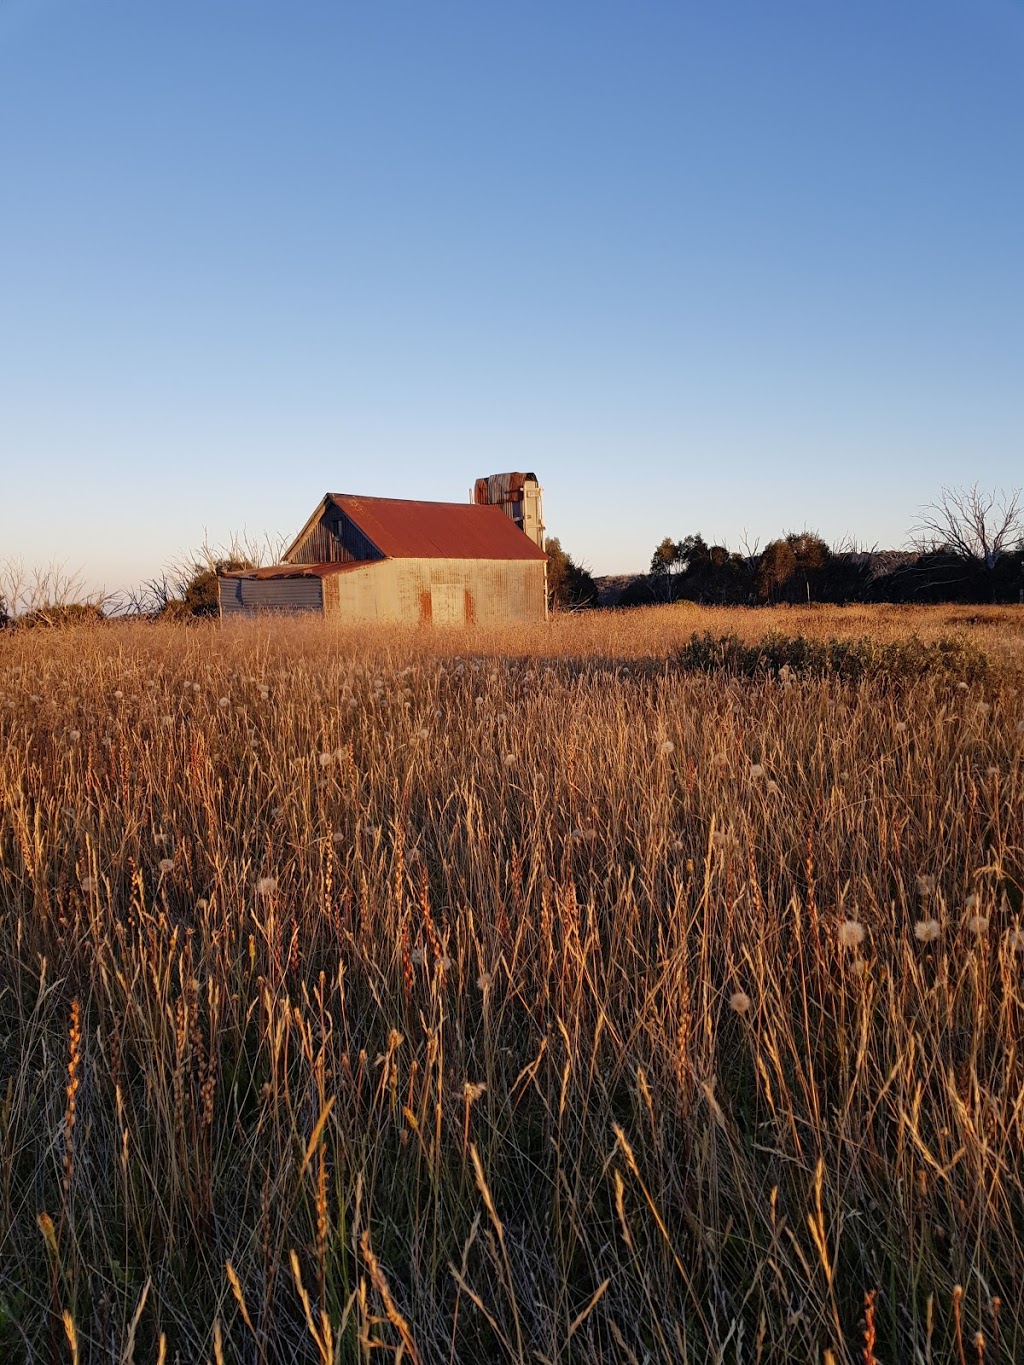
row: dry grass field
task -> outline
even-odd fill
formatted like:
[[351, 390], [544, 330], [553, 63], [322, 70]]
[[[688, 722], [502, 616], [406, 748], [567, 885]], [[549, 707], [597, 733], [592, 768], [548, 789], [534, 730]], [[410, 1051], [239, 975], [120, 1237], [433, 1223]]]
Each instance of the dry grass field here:
[[[133, 625], [0, 635], [0, 1361], [503, 1362], [1012, 1362], [1024, 1360], [1024, 610], [971, 608], [738, 611], [678, 607], [574, 616], [518, 631], [348, 633], [318, 624], [259, 621], [230, 629]], [[766, 652], [764, 665], [685, 645], [694, 630], [756, 644], [768, 634], [876, 642], [855, 655]]]

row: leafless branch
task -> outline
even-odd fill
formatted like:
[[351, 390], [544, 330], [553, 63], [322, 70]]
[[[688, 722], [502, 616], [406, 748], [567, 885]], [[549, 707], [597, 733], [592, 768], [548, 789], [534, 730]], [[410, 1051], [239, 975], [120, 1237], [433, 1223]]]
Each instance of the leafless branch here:
[[106, 612], [112, 599], [104, 592], [86, 592], [82, 572], [69, 570], [65, 563], [53, 561], [46, 565], [26, 566], [22, 558], [14, 556], [0, 562], [0, 597], [9, 615], [15, 619], [31, 613], [44, 619], [49, 613], [58, 616], [70, 607], [84, 607]]
[[944, 487], [936, 501], [922, 508], [919, 520], [913, 531], [914, 544], [923, 552], [945, 551], [968, 563], [980, 563], [991, 572], [1004, 553], [1013, 549], [1024, 539], [1024, 517], [1022, 513], [1022, 489], [1016, 488], [1007, 493], [983, 491], [975, 484], [968, 488]]

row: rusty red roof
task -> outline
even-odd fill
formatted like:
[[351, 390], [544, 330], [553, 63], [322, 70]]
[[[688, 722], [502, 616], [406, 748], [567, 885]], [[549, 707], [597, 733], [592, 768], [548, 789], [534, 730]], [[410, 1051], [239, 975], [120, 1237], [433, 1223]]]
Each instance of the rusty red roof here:
[[332, 494], [332, 500], [385, 556], [396, 558], [433, 558], [511, 560], [544, 560], [546, 555], [499, 507]]

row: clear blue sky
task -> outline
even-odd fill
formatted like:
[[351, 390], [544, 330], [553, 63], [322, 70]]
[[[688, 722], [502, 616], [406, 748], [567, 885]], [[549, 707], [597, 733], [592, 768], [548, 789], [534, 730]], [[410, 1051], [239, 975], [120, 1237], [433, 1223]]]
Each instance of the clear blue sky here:
[[545, 488], [548, 530], [599, 573], [642, 568], [664, 534], [765, 540], [792, 527], [884, 545], [903, 544], [918, 507], [947, 483], [1017, 484], [1024, 479], [1024, 0], [620, 0], [295, 0], [270, 5], [259, 0], [0, 0], [0, 556], [62, 560], [108, 588], [145, 579], [205, 535], [296, 531], [325, 490], [462, 500], [475, 476], [510, 468], [535, 469]]

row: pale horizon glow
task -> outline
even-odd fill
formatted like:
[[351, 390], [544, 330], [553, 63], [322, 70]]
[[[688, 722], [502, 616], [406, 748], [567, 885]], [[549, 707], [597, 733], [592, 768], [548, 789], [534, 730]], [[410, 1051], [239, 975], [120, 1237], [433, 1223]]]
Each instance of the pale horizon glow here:
[[237, 532], [288, 540], [327, 490], [463, 502], [475, 477], [512, 468], [534, 470], [544, 488], [547, 530], [598, 575], [644, 570], [658, 541], [695, 532], [735, 549], [796, 529], [883, 548], [903, 546], [921, 508], [947, 484], [1010, 488], [1024, 482], [1024, 6], [1017, 0], [868, 0], [855, 7], [727, 0], [723, 5], [439, 2], [283, 7], [256, 0], [141, 6], [122, 0], [7, 0], [0, 8], [0, 174], [4, 188], [0, 309], [0, 557], [79, 568], [89, 586], [115, 590], [150, 579], [204, 541], [223, 545]]

